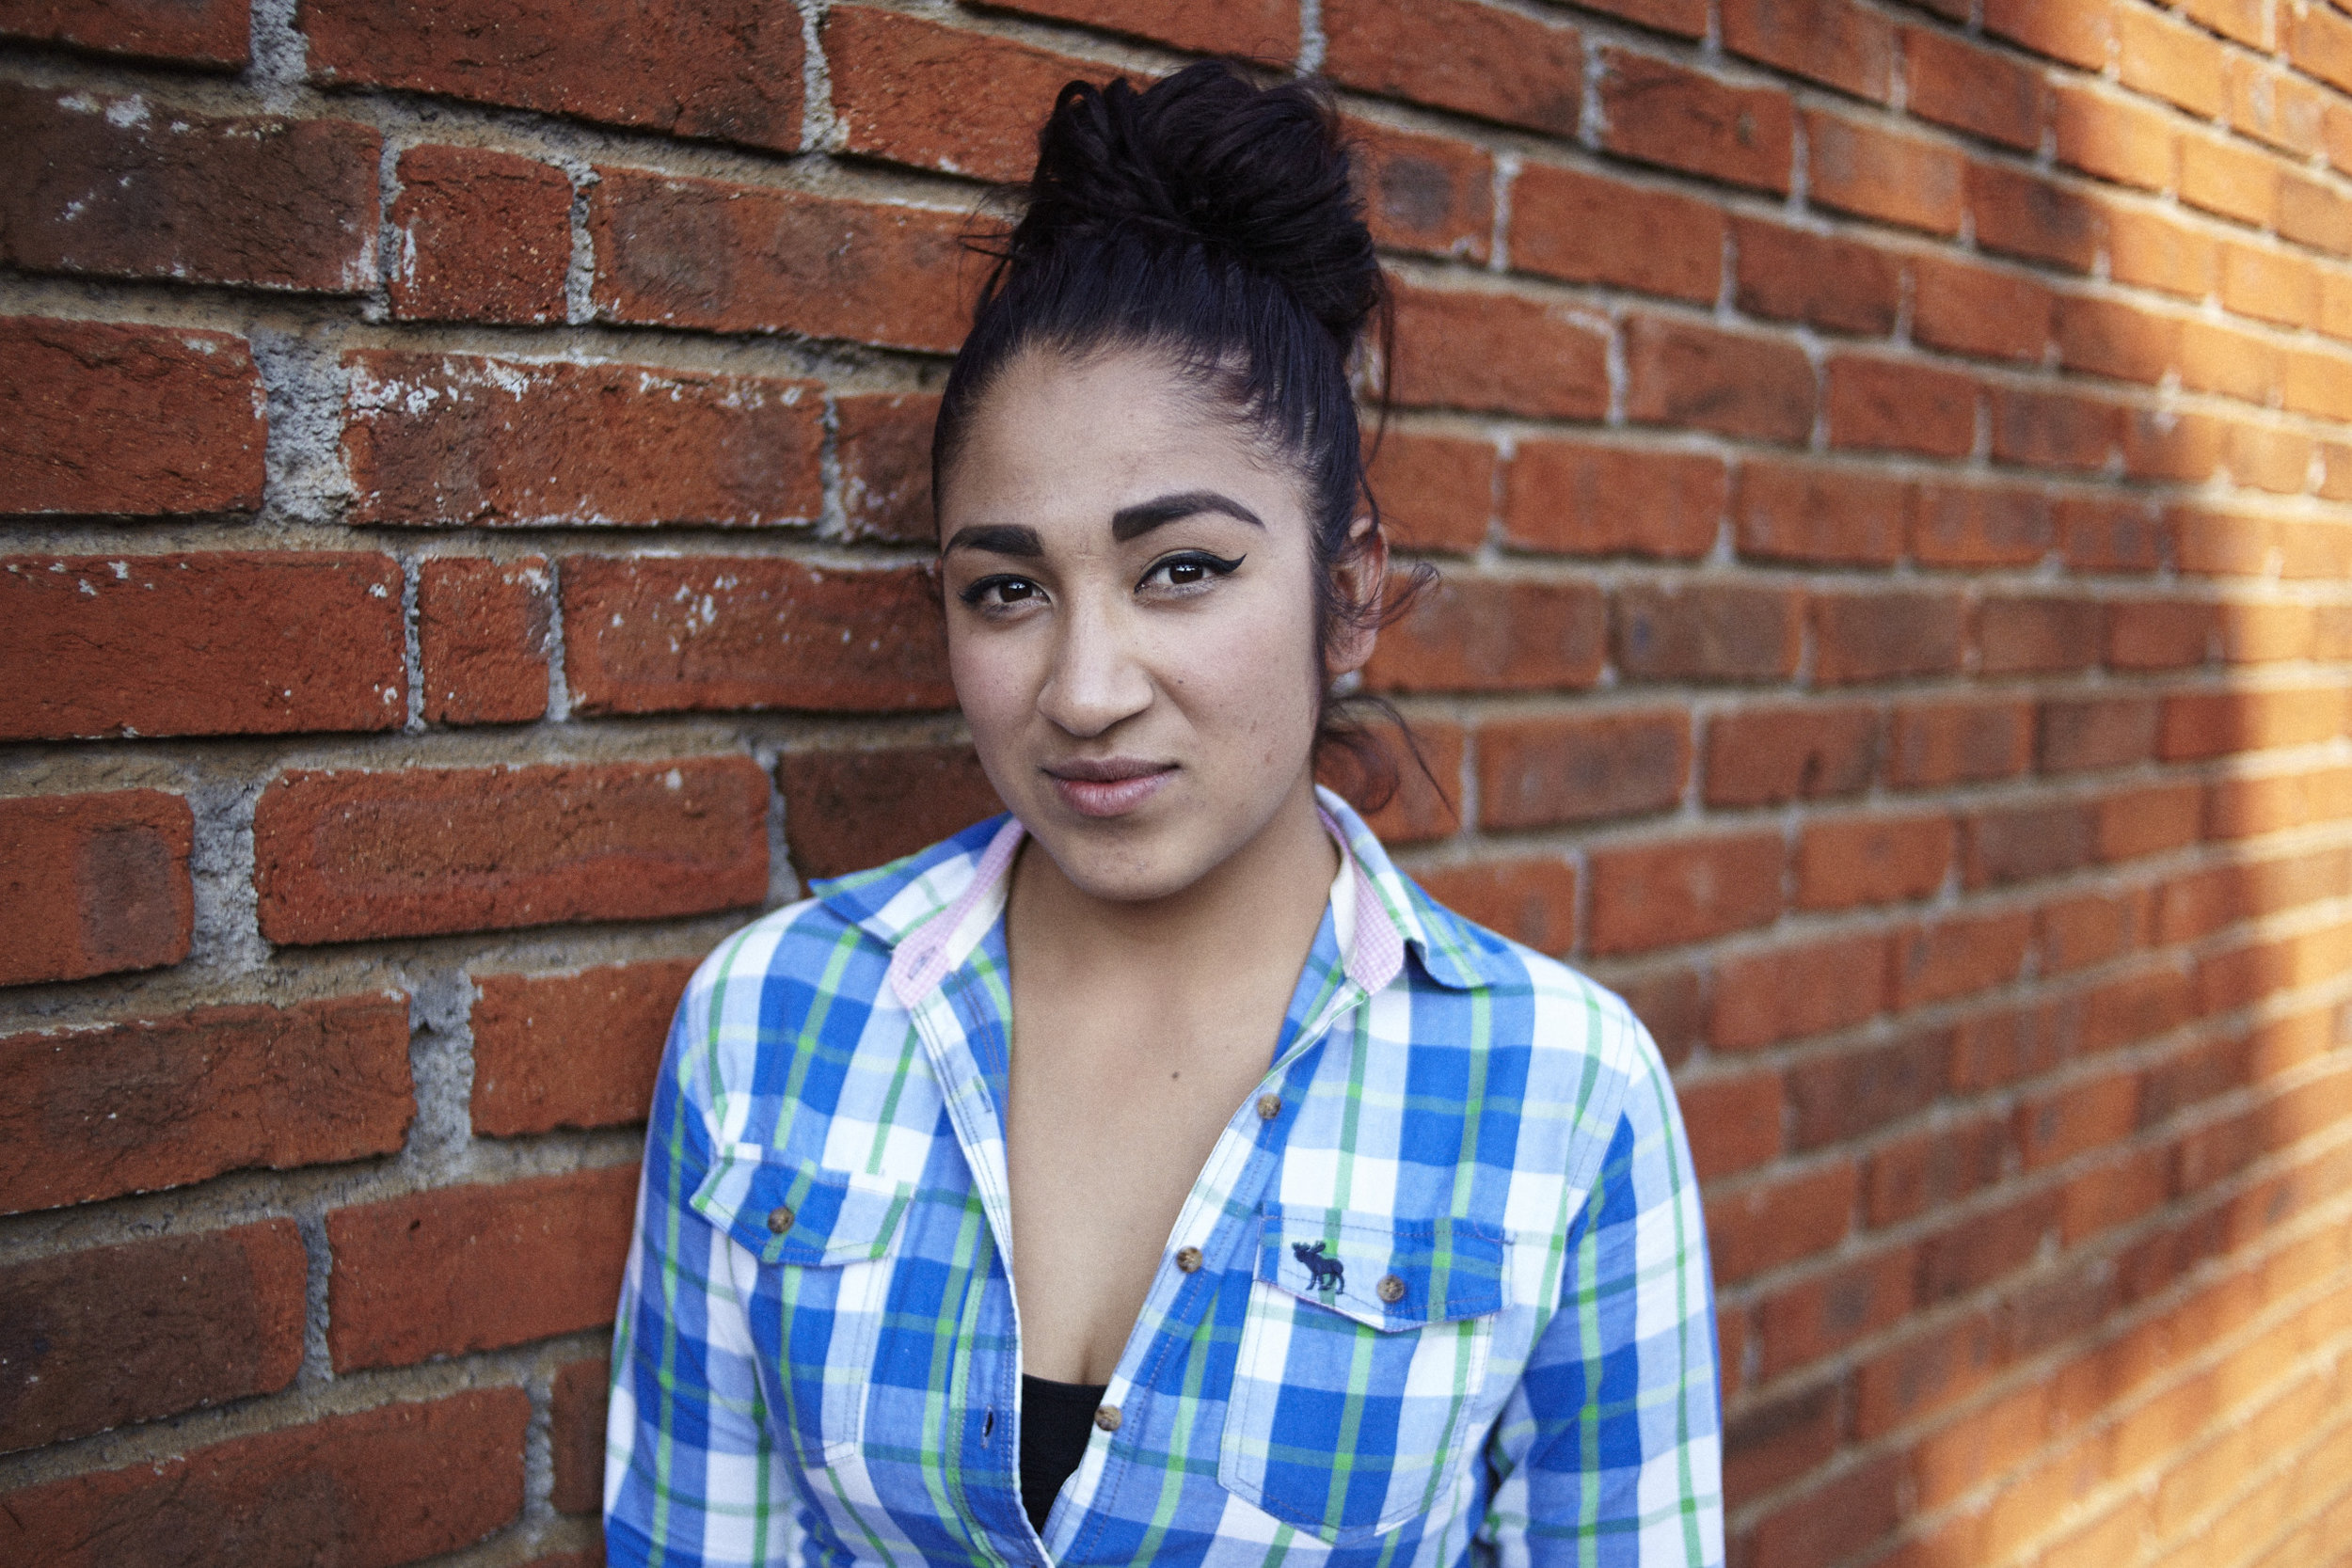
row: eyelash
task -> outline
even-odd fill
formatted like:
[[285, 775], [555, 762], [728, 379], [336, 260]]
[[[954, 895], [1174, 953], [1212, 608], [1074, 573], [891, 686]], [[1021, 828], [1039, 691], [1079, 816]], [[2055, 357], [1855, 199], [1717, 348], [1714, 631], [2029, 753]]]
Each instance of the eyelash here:
[[[1144, 575], [1144, 583], [1166, 572], [1187, 567], [1198, 568], [1209, 574], [1211, 578], [1226, 577], [1242, 565], [1248, 557], [1221, 558], [1205, 551], [1195, 550], [1182, 552], [1153, 562]], [[991, 604], [986, 599], [992, 592], [1015, 584], [1035, 590], [1037, 585], [1029, 578], [1014, 574], [996, 574], [975, 580], [958, 594], [961, 600], [985, 613], [1012, 608], [1001, 602]], [[1203, 583], [1171, 584], [1168, 586], [1181, 593], [1199, 589]]]

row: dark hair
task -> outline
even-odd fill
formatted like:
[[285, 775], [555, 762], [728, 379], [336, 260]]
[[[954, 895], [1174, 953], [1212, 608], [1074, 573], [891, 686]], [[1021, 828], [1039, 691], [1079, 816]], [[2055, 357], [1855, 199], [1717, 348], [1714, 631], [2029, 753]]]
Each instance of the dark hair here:
[[[1205, 60], [1137, 92], [1123, 80], [1065, 85], [1040, 134], [1036, 173], [1016, 194], [1025, 211], [1009, 235], [983, 246], [996, 257], [943, 395], [933, 442], [934, 498], [958, 454], [973, 411], [1009, 363], [1031, 347], [1075, 355], [1134, 347], [1167, 355], [1296, 466], [1309, 491], [1320, 648], [1327, 650], [1345, 630], [1391, 619], [1432, 575], [1425, 566], [1397, 574], [1396, 589], [1365, 604], [1344, 601], [1333, 570], [1368, 549], [1372, 534], [1351, 534], [1358, 516], [1380, 517], [1368, 485], [1349, 365], [1368, 328], [1389, 329], [1389, 294], [1351, 179], [1351, 158], [1327, 91], [1304, 80], [1259, 88], [1228, 63]], [[1352, 761], [1358, 796], [1377, 806], [1395, 790], [1395, 764], [1357, 719], [1367, 708], [1403, 724], [1386, 702], [1324, 693], [1315, 741], [1319, 759], [1336, 748]]]

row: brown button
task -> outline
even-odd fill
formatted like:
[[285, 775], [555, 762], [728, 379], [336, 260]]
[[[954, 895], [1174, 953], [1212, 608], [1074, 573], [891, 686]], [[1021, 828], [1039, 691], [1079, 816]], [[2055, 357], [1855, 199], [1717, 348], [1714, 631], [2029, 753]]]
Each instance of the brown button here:
[[1175, 1256], [1175, 1262], [1181, 1273], [1189, 1274], [1198, 1271], [1202, 1264], [1202, 1254], [1198, 1247], [1186, 1246], [1180, 1249]]
[[1383, 1276], [1377, 1283], [1375, 1289], [1379, 1299], [1386, 1304], [1393, 1305], [1403, 1300], [1408, 1291], [1406, 1283], [1393, 1274]]
[[1121, 1423], [1121, 1413], [1116, 1405], [1104, 1404], [1098, 1407], [1092, 1418], [1096, 1426], [1106, 1433], [1114, 1433], [1119, 1430]]
[[1256, 1111], [1261, 1119], [1269, 1121], [1277, 1117], [1282, 1110], [1282, 1099], [1278, 1095], [1269, 1093], [1261, 1097], [1256, 1103]]
[[795, 1212], [789, 1206], [779, 1206], [771, 1211], [767, 1217], [767, 1227], [772, 1232], [780, 1235], [789, 1230], [796, 1222]]

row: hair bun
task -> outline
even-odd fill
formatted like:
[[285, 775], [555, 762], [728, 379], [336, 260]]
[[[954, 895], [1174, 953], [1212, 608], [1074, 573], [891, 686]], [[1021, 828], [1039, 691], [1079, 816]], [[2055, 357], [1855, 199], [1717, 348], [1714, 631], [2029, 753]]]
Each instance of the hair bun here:
[[1335, 112], [1322, 88], [1298, 80], [1259, 89], [1224, 62], [1197, 63], [1138, 93], [1122, 79], [1101, 88], [1076, 80], [1065, 86], [1040, 135], [1040, 151], [1024, 217], [1009, 242], [1008, 259], [1015, 267], [1070, 240], [1130, 232], [1191, 245], [1278, 280], [1344, 348], [1352, 345], [1383, 297], [1378, 263], [1350, 178], [1350, 161]]

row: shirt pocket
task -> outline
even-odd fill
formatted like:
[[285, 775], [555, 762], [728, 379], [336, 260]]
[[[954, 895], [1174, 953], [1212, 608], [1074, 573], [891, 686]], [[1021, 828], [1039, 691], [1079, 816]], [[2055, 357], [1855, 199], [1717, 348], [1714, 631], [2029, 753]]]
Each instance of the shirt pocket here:
[[1506, 1243], [1501, 1231], [1458, 1219], [1424, 1220], [1269, 1206], [1261, 1215], [1253, 1273], [1219, 1452], [1219, 1482], [1275, 1517], [1338, 1545], [1387, 1530], [1441, 1502], [1462, 1471], [1474, 1417], [1495, 1413], [1484, 1384], [1496, 1319], [1505, 1304]]
[[691, 1205], [758, 1261], [745, 1292], [755, 1346], [771, 1366], [782, 1395], [784, 1423], [803, 1461], [827, 1466], [849, 1458], [860, 1446], [866, 1400], [891, 1276], [890, 1244], [913, 1196], [910, 1184], [825, 1167], [767, 1148], [740, 1144], [724, 1152], [695, 1193]]

